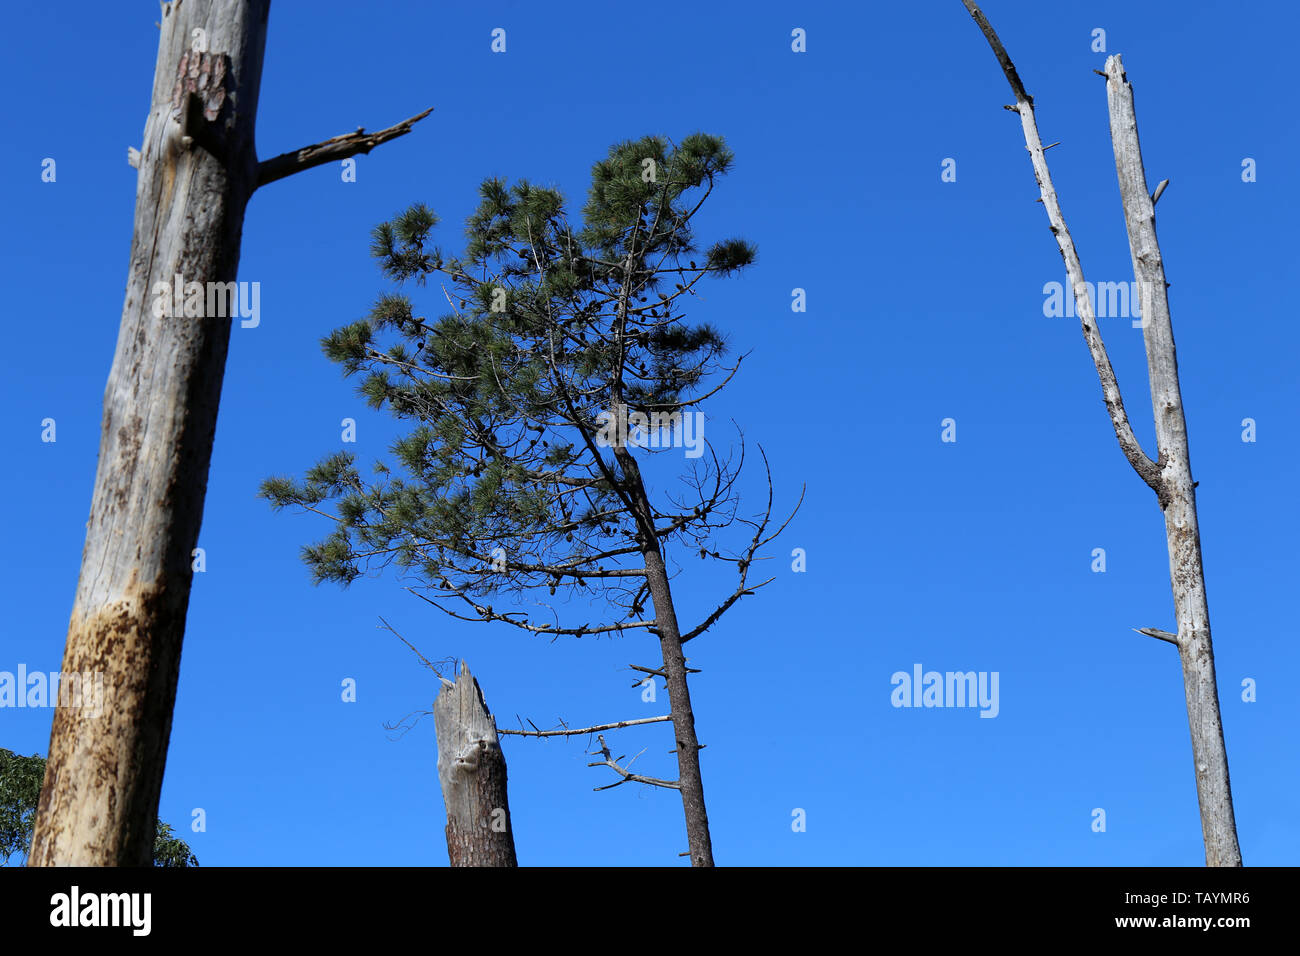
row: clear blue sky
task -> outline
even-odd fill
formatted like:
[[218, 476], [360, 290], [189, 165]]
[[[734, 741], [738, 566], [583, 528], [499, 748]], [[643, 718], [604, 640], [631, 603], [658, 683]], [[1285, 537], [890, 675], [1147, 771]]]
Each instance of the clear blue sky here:
[[[160, 815], [183, 832], [204, 865], [446, 864], [431, 717], [395, 741], [383, 725], [430, 706], [438, 683], [394, 637], [376, 628], [381, 614], [430, 657], [468, 659], [500, 721], [593, 723], [667, 712], [641, 700], [626, 665], [658, 661], [652, 638], [548, 643], [512, 629], [452, 622], [402, 590], [392, 575], [313, 589], [297, 550], [327, 530], [316, 517], [271, 513], [256, 486], [347, 446], [364, 462], [386, 457], [395, 423], [367, 408], [317, 346], [322, 335], [361, 316], [387, 284], [368, 255], [368, 229], [418, 199], [442, 215], [437, 240], [455, 250], [479, 180], [492, 174], [558, 185], [580, 207], [590, 166], [618, 139], [701, 130], [726, 136], [738, 160], [710, 201], [702, 236], [745, 235], [760, 251], [748, 274], [712, 285], [691, 317], [716, 322], [750, 358], [708, 409], [711, 438], [738, 422], [773, 462], [779, 510], [808, 497], [767, 564], [778, 580], [689, 647], [714, 847], [719, 864], [1202, 864], [1203, 852], [1177, 651], [1129, 628], [1174, 626], [1161, 512], [1118, 450], [1077, 320], [1043, 316], [1043, 284], [1064, 279], [1002, 73], [960, 3], [370, 4], [276, 0], [271, 15], [257, 135], [262, 156], [437, 107], [413, 133], [360, 159], [356, 184], [328, 166], [273, 184], [250, 202], [238, 278], [261, 283], [261, 326], [233, 331], [202, 535], [208, 570], [195, 578]], [[1102, 27], [1133, 81], [1149, 181], [1173, 180], [1158, 208], [1199, 499], [1223, 716], [1245, 863], [1294, 864], [1299, 858], [1295, 618], [1297, 423], [1294, 212], [1297, 207], [1292, 4], [989, 1], [985, 6], [1035, 99], [1056, 187], [1091, 281], [1132, 278], [1092, 30]], [[156, 56], [158, 4], [16, 4], [0, 42], [9, 134], [0, 162], [7, 228], [0, 233], [10, 339], [0, 383], [1, 493], [9, 503], [0, 668], [58, 669], [79, 566], [100, 431], [102, 397], [120, 319], [136, 186], [125, 149], [141, 139]], [[633, 785], [594, 794], [611, 775], [588, 767], [583, 743], [506, 740], [512, 815], [522, 864], [676, 864], [685, 844], [678, 796]], [[999, 712], [891, 707], [892, 673], [923, 669], [999, 673]], [[1100, 320], [1139, 439], [1154, 447], [1141, 336], [1126, 317]], [[0, 747], [45, 754], [52, 710], [1, 709]], [[649, 773], [676, 774], [666, 728], [615, 735]], [[701, 580], [685, 555], [678, 600], [689, 621], [707, 612], [725, 580]], [[342, 418], [358, 419], [358, 443], [340, 443]], [[507, 53], [490, 52], [492, 28], [507, 29]], [[340, 681], [357, 680], [359, 701], [341, 702]], [[807, 289], [807, 312], [791, 312], [791, 289]], [[207, 832], [188, 832], [194, 807], [206, 810]], [[807, 53], [790, 51], [793, 28], [807, 30]], [[43, 418], [57, 420], [57, 443], [41, 442]], [[807, 572], [791, 571], [793, 547], [807, 550]], [[43, 158], [57, 160], [57, 182], [41, 182]], [[941, 442], [942, 419], [956, 419], [957, 442]], [[1243, 158], [1256, 159], [1258, 182], [1242, 182]], [[1242, 418], [1257, 421], [1257, 442], [1242, 442]], [[957, 182], [941, 182], [943, 159], [956, 159]], [[807, 832], [791, 832], [793, 809], [807, 811]], [[1106, 833], [1092, 832], [1092, 809], [1106, 809]], [[1093, 548], [1106, 549], [1106, 573], [1092, 572]], [[1246, 678], [1258, 682], [1257, 702], [1240, 699]], [[760, 471], [743, 488], [760, 505]]]

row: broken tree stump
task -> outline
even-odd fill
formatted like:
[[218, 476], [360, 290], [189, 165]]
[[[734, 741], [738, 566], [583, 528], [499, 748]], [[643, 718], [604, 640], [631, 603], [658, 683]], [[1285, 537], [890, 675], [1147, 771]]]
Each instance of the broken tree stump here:
[[451, 866], [516, 867], [517, 862], [507, 798], [507, 771], [494, 720], [487, 708], [479, 685], [463, 660], [456, 683], [445, 680], [433, 707], [438, 751], [437, 771], [447, 813], [446, 840]]

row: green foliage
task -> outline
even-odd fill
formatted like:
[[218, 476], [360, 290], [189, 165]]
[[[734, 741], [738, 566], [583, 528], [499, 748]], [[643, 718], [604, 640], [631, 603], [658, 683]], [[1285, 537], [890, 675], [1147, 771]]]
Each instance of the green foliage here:
[[[36, 812], [45, 771], [45, 758], [38, 755], [23, 757], [0, 747], [0, 865], [6, 865], [15, 854], [24, 861], [30, 849]], [[153, 855], [154, 866], [163, 867], [197, 867], [199, 863], [189, 846], [174, 835], [170, 826], [158, 820]]]
[[259, 492], [277, 509], [293, 505], [329, 518], [334, 531], [301, 552], [314, 580], [348, 584], [370, 568], [391, 563], [425, 587], [457, 600], [469, 619], [506, 620], [546, 633], [575, 633], [555, 625], [527, 625], [524, 614], [503, 615], [477, 601], [484, 595], [536, 587], [599, 590], [635, 615], [646, 598], [616, 574], [629, 555], [636, 556], [657, 522], [669, 523], [661, 543], [684, 537], [697, 545], [718, 526], [732, 479], [715, 460], [688, 484], [698, 493], [696, 503], [638, 516], [631, 509], [630, 453], [648, 454], [645, 448], [599, 442], [601, 415], [619, 409], [668, 417], [690, 412], [728, 350], [715, 327], [685, 322], [684, 308], [702, 279], [733, 274], [754, 261], [755, 247], [741, 239], [723, 239], [699, 254], [691, 222], [734, 158], [721, 138], [697, 132], [676, 145], [657, 135], [617, 144], [594, 166], [580, 224], [570, 224], [560, 192], [525, 180], [488, 179], [479, 186], [479, 205], [466, 221], [464, 252], [450, 259], [429, 242], [438, 217], [421, 203], [373, 229], [371, 251], [386, 276], [398, 282], [437, 280], [429, 305], [446, 311], [432, 317], [402, 292], [383, 292], [364, 318], [333, 331], [320, 345], [371, 405], [413, 425], [391, 448], [395, 466], [376, 464], [372, 481], [363, 480], [350, 454], [329, 455], [300, 479], [278, 476], [264, 481]]
[[153, 865], [157, 867], [176, 868], [195, 867], [199, 865], [197, 858], [186, 843], [173, 835], [173, 827], [159, 820], [156, 825], [156, 831], [153, 855]]
[[22, 757], [0, 747], [0, 858], [5, 864], [15, 853], [25, 857], [30, 846], [35, 813], [44, 776], [45, 760], [39, 756]]

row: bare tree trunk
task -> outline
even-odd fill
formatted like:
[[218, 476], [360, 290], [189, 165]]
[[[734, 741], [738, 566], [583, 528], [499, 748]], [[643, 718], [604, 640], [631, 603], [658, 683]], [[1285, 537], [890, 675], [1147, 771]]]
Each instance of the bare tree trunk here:
[[1112, 140], [1135, 277], [1142, 294], [1141, 310], [1159, 459], [1164, 464], [1160, 475], [1177, 630], [1176, 635], [1182, 666], [1207, 864], [1211, 866], [1241, 866], [1218, 695], [1188, 439], [1163, 264], [1156, 236], [1153, 199], [1148, 190], [1140, 148], [1132, 88], [1127, 80], [1119, 54], [1109, 57], [1105, 68]]
[[[255, 186], [254, 128], [270, 0], [190, 0], [164, 7], [152, 102], [141, 151], [131, 259], [121, 329], [105, 395], [101, 447], [83, 560], [62, 666], [65, 673], [102, 673], [107, 696], [102, 717], [93, 720], [70, 708], [57, 708], [29, 865], [148, 865], [172, 715], [192, 573], [191, 550], [197, 545], [231, 320], [156, 317], [153, 308], [155, 283], [235, 280], [245, 206]], [[185, 126], [194, 117], [183, 101], [179, 121], [173, 117], [173, 95], [183, 58], [187, 76], [203, 77], [206, 105], [218, 111], [202, 130]], [[206, 34], [206, 54], [191, 52], [195, 28]]]
[[714, 863], [699, 758], [700, 745], [696, 733], [682, 642], [667, 574], [661, 554], [656, 549], [643, 553], [646, 563], [648, 587], [654, 604], [656, 625], [660, 641], [677, 753], [680, 788], [692, 866], [712, 867]]
[[455, 684], [447, 681], [433, 704], [438, 748], [438, 773], [447, 813], [446, 840], [450, 862], [453, 867], [516, 867], [517, 862], [508, 804], [506, 762], [499, 743], [495, 722], [487, 708], [479, 685], [463, 661]]
[[1138, 140], [1133, 98], [1118, 56], [1108, 58], [1106, 69], [1111, 131], [1135, 274], [1142, 297], [1142, 314], [1158, 449], [1156, 462], [1143, 453], [1130, 427], [1120, 391], [1094, 316], [1078, 255], [1063, 217], [1048, 168], [1035, 117], [1033, 103], [995, 31], [973, 0], [962, 1], [987, 39], [1015, 94], [1016, 104], [1007, 108], [1020, 114], [1026, 142], [1049, 221], [1066, 266], [1085, 337], [1098, 372], [1118, 444], [1135, 471], [1155, 491], [1165, 516], [1178, 634], [1147, 628], [1140, 632], [1178, 645], [1182, 663], [1207, 866], [1241, 866], [1220, 715], [1190, 460], [1163, 266], [1155, 234], [1153, 197], [1148, 194]]
[[[621, 430], [611, 447], [624, 478], [625, 500], [637, 525], [646, 583], [655, 611], [654, 633], [660, 640], [664, 676], [669, 696], [679, 772], [677, 786], [682, 800], [691, 864], [695, 867], [713, 867], [714, 863], [699, 760], [700, 747], [695, 727], [682, 640], [667, 572], [655, 526], [655, 517], [637, 460], [627, 448]], [[611, 410], [622, 420], [627, 408], [623, 405], [623, 369], [625, 328], [636, 269], [636, 257], [630, 250], [624, 262], [624, 277], [616, 308], [615, 341], [619, 360], [611, 394]]]
[[679, 788], [682, 800], [690, 855], [692, 866], [710, 867], [714, 865], [708, 819], [699, 760], [699, 746], [689, 691], [683, 645], [666, 568], [654, 529], [653, 513], [635, 457], [622, 446], [615, 446], [615, 455], [628, 481], [629, 489], [639, 525], [647, 585], [655, 610], [655, 632], [659, 638], [675, 739], [679, 773]]
[[[246, 204], [259, 183], [369, 148], [408, 129], [411, 121], [378, 134], [336, 138], [258, 166], [254, 130], [270, 0], [175, 0], [164, 5], [150, 110], [140, 151], [130, 149], [130, 161], [139, 171], [130, 265], [119, 337], [105, 393], [101, 446], [82, 563], [62, 665], [64, 674], [100, 675], [106, 692], [102, 716], [63, 706], [56, 709], [29, 865], [149, 865], [174, 703], [183, 635], [231, 325], [229, 299], [213, 314], [213, 284], [235, 281]], [[206, 309], [201, 318], [164, 308], [175, 294], [186, 299], [195, 282]]]

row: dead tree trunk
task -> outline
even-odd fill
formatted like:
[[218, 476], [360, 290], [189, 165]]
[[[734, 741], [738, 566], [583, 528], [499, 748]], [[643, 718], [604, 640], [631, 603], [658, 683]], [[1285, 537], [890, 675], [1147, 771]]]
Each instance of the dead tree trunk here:
[[516, 867], [517, 862], [508, 804], [506, 762], [499, 743], [495, 722], [487, 708], [479, 685], [463, 661], [456, 682], [446, 681], [434, 703], [434, 714], [438, 751], [437, 769], [447, 814], [446, 839], [451, 867]]
[[1082, 327], [1102, 384], [1103, 394], [1120, 447], [1136, 472], [1155, 491], [1165, 518], [1177, 634], [1146, 627], [1139, 632], [1177, 645], [1181, 657], [1207, 866], [1241, 866], [1217, 689], [1192, 474], [1163, 265], [1155, 233], [1154, 204], [1166, 184], [1162, 182], [1154, 197], [1148, 193], [1138, 138], [1132, 91], [1117, 55], [1108, 58], [1105, 71], [1112, 138], [1135, 275], [1141, 295], [1141, 310], [1159, 457], [1154, 462], [1142, 450], [1130, 426], [1116, 379], [1096, 322], [1077, 253], [1065, 223], [1051, 178], [1035, 119], [1033, 103], [994, 30], [973, 0], [962, 1], [985, 35], [1015, 94], [1016, 104], [1006, 108], [1018, 112], [1051, 229], [1065, 261]]
[[1175, 636], [1181, 659], [1207, 861], [1210, 866], [1241, 866], [1217, 686], [1193, 480], [1164, 269], [1156, 235], [1153, 196], [1148, 190], [1139, 142], [1132, 87], [1127, 80], [1119, 54], [1108, 58], [1105, 68], [1112, 140], [1135, 277], [1142, 292], [1141, 312], [1161, 473], [1161, 501], [1164, 510], [1177, 629]]
[[[149, 865], [170, 728], [192, 575], [191, 557], [198, 540], [228, 343], [244, 213], [249, 198], [261, 183], [362, 151], [407, 130], [415, 118], [378, 134], [353, 133], [258, 164], [254, 132], [270, 0], [176, 0], [164, 4], [151, 105], [140, 150], [129, 149], [129, 161], [139, 169], [130, 266], [119, 337], [105, 393], [101, 444], [83, 559], [62, 665], [64, 674], [101, 675], [106, 692], [103, 714], [92, 718], [69, 706], [56, 709], [29, 865]], [[179, 315], [169, 303], [186, 301]]]

